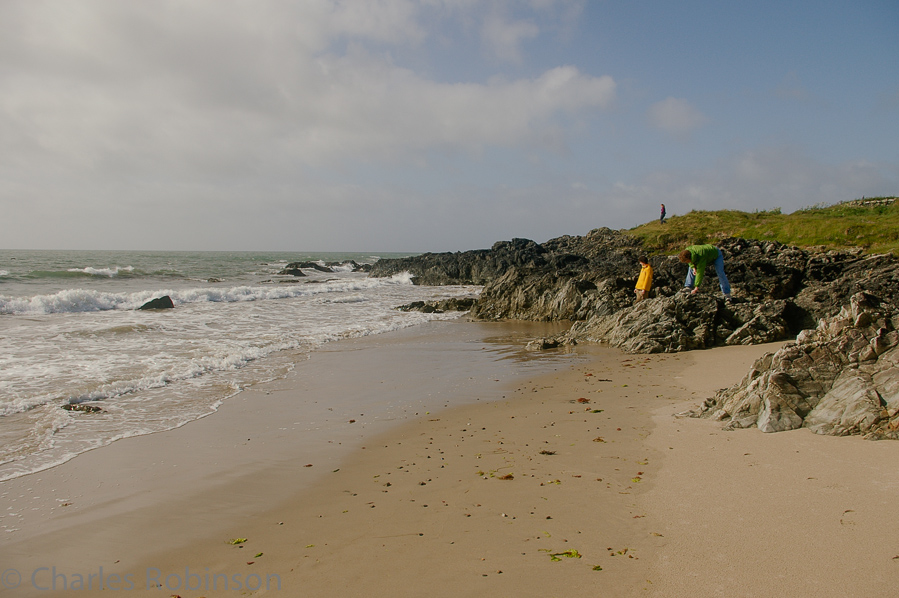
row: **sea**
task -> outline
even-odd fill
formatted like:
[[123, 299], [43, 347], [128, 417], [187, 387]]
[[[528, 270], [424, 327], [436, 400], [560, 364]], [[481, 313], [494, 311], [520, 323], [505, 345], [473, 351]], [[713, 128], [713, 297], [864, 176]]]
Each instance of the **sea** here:
[[[222, 403], [252, 385], [284, 377], [313, 352], [334, 341], [395, 331], [435, 320], [459, 318], [459, 312], [427, 313], [398, 311], [395, 307], [415, 301], [478, 295], [480, 288], [467, 286], [426, 287], [413, 285], [408, 272], [388, 278], [372, 278], [353, 266], [414, 254], [228, 252], [52, 251], [0, 250], [0, 482], [59, 465], [79, 454], [124, 438], [172, 429], [214, 413]], [[175, 309], [139, 310], [149, 299], [170, 296]], [[293, 261], [320, 265], [302, 269], [302, 277], [281, 273]], [[70, 409], [98, 408], [92, 413]]]

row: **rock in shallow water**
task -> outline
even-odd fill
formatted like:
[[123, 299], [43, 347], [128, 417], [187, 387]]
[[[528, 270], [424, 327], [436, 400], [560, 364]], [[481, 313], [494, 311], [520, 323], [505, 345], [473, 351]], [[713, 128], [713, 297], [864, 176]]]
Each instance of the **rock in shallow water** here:
[[424, 313], [443, 313], [447, 311], [469, 311], [475, 302], [475, 298], [468, 297], [466, 298], [450, 298], [442, 300], [432, 301], [417, 301], [396, 307], [397, 310], [406, 312], [413, 311], [418, 311]]
[[156, 298], [144, 304], [139, 308], [140, 310], [163, 309], [170, 309], [174, 308], [174, 304], [170, 296], [167, 295], [162, 297]]

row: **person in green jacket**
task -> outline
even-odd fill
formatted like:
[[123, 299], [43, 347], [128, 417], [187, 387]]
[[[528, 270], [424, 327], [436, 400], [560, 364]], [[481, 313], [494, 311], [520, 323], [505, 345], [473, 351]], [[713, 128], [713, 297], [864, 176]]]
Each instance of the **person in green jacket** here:
[[731, 287], [724, 270], [724, 262], [722, 252], [714, 246], [706, 244], [689, 246], [678, 255], [679, 260], [689, 266], [685, 282], [685, 290], [689, 290], [695, 294], [703, 279], [705, 270], [708, 265], [714, 264], [720, 287], [727, 301], [731, 301]]

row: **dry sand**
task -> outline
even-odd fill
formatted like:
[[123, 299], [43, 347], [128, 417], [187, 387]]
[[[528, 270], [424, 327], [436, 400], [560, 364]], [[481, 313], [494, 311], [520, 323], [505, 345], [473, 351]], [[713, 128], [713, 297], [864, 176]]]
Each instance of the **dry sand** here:
[[[102, 570], [106, 596], [118, 589], [135, 596], [227, 596], [231, 595], [344, 596], [894, 596], [899, 576], [899, 525], [888, 513], [899, 497], [895, 465], [899, 444], [817, 436], [807, 431], [764, 435], [755, 430], [723, 432], [717, 422], [672, 417], [721, 388], [739, 381], [755, 358], [780, 346], [727, 348], [673, 355], [631, 356], [606, 348], [580, 346], [576, 355], [542, 355], [531, 362], [500, 347], [520, 338], [480, 324], [456, 322], [428, 335], [389, 335], [334, 345], [282, 381], [245, 392], [212, 416], [173, 431], [115, 443], [46, 472], [0, 485], [0, 493], [15, 509], [34, 508], [40, 513], [1, 540], [4, 596], [49, 595], [53, 566], [74, 596], [96, 595]], [[371, 392], [385, 401], [378, 422], [353, 413], [339, 396]], [[322, 409], [318, 436], [294, 429], [297, 405]], [[65, 494], [70, 506], [49, 506], [42, 501]], [[422, 397], [388, 405], [398, 394]], [[89, 583], [93, 589], [73, 592], [71, 584]], [[357, 367], [341, 370], [334, 365], [350, 361]]]
[[[866, 441], [858, 437], [819, 436], [805, 429], [766, 435], [757, 429], [722, 431], [718, 421], [671, 418], [671, 413], [695, 406], [700, 400], [656, 411], [655, 426], [646, 446], [664, 456], [652, 487], [639, 499], [662, 538], [647, 576], [653, 583], [652, 596], [838, 597], [843, 596], [887, 597], [899, 595], [899, 522], [892, 511], [899, 502], [899, 443]], [[679, 373], [675, 383], [698, 398], [708, 396], [710, 388], [731, 385], [726, 365], [755, 352], [756, 348], [733, 347], [692, 354], [692, 364]]]

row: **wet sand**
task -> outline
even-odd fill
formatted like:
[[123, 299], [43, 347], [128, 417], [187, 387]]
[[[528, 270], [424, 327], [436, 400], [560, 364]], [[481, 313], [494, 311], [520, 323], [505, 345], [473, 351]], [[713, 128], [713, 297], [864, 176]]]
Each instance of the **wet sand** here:
[[[138, 596], [288, 595], [293, 596], [569, 596], [777, 596], [892, 596], [899, 578], [899, 528], [887, 510], [899, 497], [894, 465], [899, 444], [817, 436], [805, 430], [765, 436], [756, 430], [722, 432], [717, 422], [672, 417], [723, 387], [739, 381], [755, 358], [780, 346], [726, 348], [675, 355], [626, 355], [609, 348], [581, 345], [575, 354], [525, 354], [521, 346], [533, 329], [455, 321], [399, 334], [335, 343], [285, 379], [243, 392], [212, 416], [170, 432], [121, 441], [53, 469], [0, 485], [0, 494], [17, 510], [37, 509], [2, 539], [5, 595], [47, 595], [53, 581], [67, 584], [68, 595], [106, 595], [115, 590]], [[357, 408], [359, 396], [365, 396], [366, 413]]]

